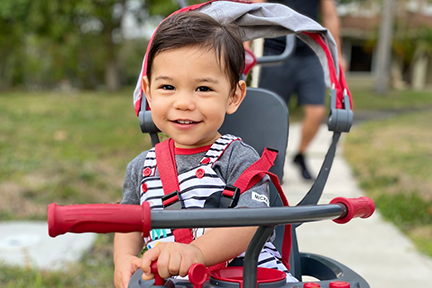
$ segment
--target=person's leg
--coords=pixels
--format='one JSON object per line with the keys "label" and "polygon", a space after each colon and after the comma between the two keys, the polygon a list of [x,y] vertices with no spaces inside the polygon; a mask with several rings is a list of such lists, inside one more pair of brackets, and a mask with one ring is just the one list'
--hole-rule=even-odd
{"label": "person's leg", "polygon": [[301,155],[305,153],[308,146],[315,136],[324,118],[326,113],[326,109],[324,105],[304,105],[303,109],[304,115],[302,121],[301,140],[298,151]]}
{"label": "person's leg", "polygon": [[311,142],[315,136],[321,123],[325,116],[326,110],[324,105],[304,105],[304,116],[302,121],[301,140],[299,146],[298,152],[295,156],[293,160],[294,163],[299,166],[302,177],[307,180],[316,178],[311,175],[311,173],[306,164],[305,154],[308,147]]}
{"label": "person's leg", "polygon": [[[286,62],[277,64],[270,66],[265,66],[261,67],[260,77],[259,82],[259,87],[273,92],[280,96],[285,102],[288,106],[290,99],[291,94],[295,88],[296,83],[295,78],[295,68],[293,68],[293,61],[286,61]],[[280,55],[282,53],[271,48],[264,46],[264,56],[276,55]]]}
{"label": "person's leg", "polygon": [[326,114],[326,109],[324,105],[325,92],[324,73],[320,63],[316,55],[302,56],[302,68],[298,70],[298,75],[299,83],[297,91],[298,95],[299,103],[303,108],[304,113],[302,121],[301,139],[299,145],[298,152],[292,161],[299,167],[302,177],[307,180],[316,178],[310,174],[311,173],[307,166],[305,156],[308,146],[315,136]]}

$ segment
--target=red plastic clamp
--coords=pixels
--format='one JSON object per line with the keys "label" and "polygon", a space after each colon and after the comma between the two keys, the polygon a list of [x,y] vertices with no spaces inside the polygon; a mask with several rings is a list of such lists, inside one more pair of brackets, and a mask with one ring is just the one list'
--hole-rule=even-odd
{"label": "red plastic clamp", "polygon": [[319,283],[313,282],[307,282],[309,283],[304,283],[303,288],[319,288],[321,287]]}
{"label": "red plastic clamp", "polygon": [[351,287],[349,283],[348,282],[338,281],[332,281],[334,282],[330,282],[329,287],[330,288],[349,288]]}
{"label": "red plastic clamp", "polygon": [[[193,284],[193,288],[203,288],[203,284],[204,284],[208,277],[208,271],[207,267],[203,264],[199,263],[195,263],[189,268],[188,275],[189,281]],[[152,263],[150,267],[151,269],[151,273],[154,274],[155,286],[162,286],[165,284],[165,280],[158,274],[157,261],[152,262]]]}
{"label": "red plastic clamp", "polygon": [[248,74],[253,67],[257,64],[257,60],[253,52],[249,49],[245,48],[245,67],[243,73],[244,75],[248,75]]}

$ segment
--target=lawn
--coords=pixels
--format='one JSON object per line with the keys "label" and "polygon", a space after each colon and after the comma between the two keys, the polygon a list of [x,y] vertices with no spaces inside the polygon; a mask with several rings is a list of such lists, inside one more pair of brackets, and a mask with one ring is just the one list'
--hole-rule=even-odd
{"label": "lawn", "polygon": [[359,126],[355,126],[347,136],[344,147],[344,155],[353,169],[354,173],[366,195],[372,198],[383,216],[394,223],[413,240],[421,251],[432,257],[432,131],[431,127],[432,119],[432,109],[427,111],[403,113],[386,119],[367,122]]}
{"label": "lawn", "polygon": [[[371,85],[358,85],[358,83],[350,83],[354,107],[354,116],[362,115],[362,121],[355,125],[347,135],[344,144],[344,155],[352,168],[355,176],[366,195],[373,199],[377,207],[385,218],[395,224],[408,236],[413,240],[419,250],[432,257],[432,119],[432,91],[391,91],[386,95],[377,95],[371,92]],[[290,104],[290,121],[300,121],[302,112],[295,104]]]}
{"label": "lawn", "polygon": [[131,94],[126,91],[118,94],[94,93],[82,93],[74,95],[51,93],[28,94],[20,93],[0,94],[0,177],[0,189],[3,200],[0,204],[0,220],[17,219],[45,219],[46,205],[53,202],[60,204],[107,202],[118,202],[121,198],[121,190],[126,164],[141,151],[147,149],[149,145],[148,137],[140,132],[138,120],[134,113]]}
{"label": "lawn", "polygon": [[[148,137],[141,133],[132,105],[131,89],[115,93],[94,92],[70,93],[51,92],[43,93],[12,92],[0,94],[0,197],[0,221],[24,219],[46,220],[46,210],[49,203],[68,204],[91,203],[114,203],[120,201],[125,168],[129,161],[151,145]],[[393,92],[387,96],[375,96],[368,90],[361,87],[352,92],[356,111],[377,110],[396,110],[403,114],[383,120],[372,120],[354,127],[346,138],[344,152],[365,192],[375,200],[377,206],[386,218],[394,222],[413,239],[420,249],[432,256],[432,164],[432,128],[432,113],[425,110],[432,106],[432,96],[425,92]],[[112,287],[112,235],[101,235],[92,251],[86,255],[80,263],[71,266],[67,272],[49,272],[0,266],[0,287]],[[291,115],[299,117],[298,110]]]}
{"label": "lawn", "polygon": [[[46,220],[47,206],[53,202],[60,204],[101,203],[114,203],[121,200],[123,180],[127,163],[150,145],[149,137],[141,133],[132,103],[131,90],[113,94],[98,92],[71,94],[49,92],[45,93],[0,93],[0,196],[0,221],[24,219]],[[93,250],[77,265],[72,265],[67,273],[41,271],[0,267],[0,287],[112,287],[112,235],[101,235]]]}

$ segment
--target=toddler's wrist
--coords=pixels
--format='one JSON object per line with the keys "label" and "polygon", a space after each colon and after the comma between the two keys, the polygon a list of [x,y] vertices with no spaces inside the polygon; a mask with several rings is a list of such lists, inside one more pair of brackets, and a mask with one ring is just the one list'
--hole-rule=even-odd
{"label": "toddler's wrist", "polygon": [[196,249],[196,261],[197,263],[201,263],[207,266],[205,256],[204,258],[204,254],[200,248],[200,247],[192,243],[188,244]]}

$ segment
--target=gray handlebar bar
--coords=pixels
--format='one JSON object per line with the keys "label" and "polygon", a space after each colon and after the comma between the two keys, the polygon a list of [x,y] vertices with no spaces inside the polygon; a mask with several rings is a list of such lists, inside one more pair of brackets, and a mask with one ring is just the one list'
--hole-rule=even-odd
{"label": "gray handlebar bar", "polygon": [[292,54],[295,48],[296,44],[296,37],[294,34],[290,34],[286,36],[286,43],[285,50],[279,55],[271,55],[259,57],[257,59],[257,64],[262,65],[272,65],[279,64],[287,60]]}

